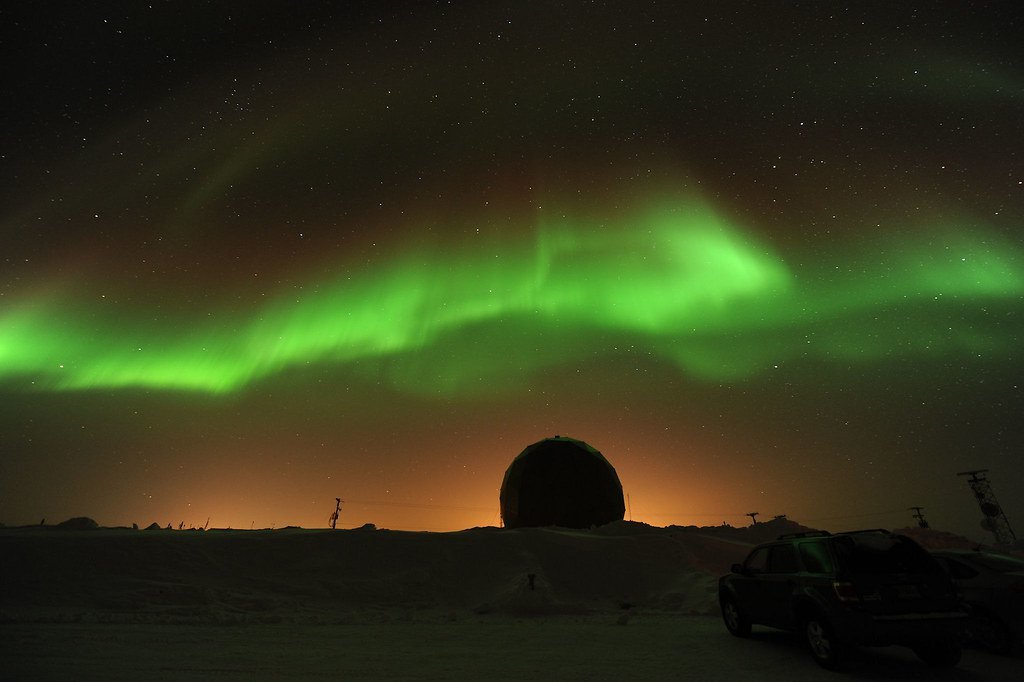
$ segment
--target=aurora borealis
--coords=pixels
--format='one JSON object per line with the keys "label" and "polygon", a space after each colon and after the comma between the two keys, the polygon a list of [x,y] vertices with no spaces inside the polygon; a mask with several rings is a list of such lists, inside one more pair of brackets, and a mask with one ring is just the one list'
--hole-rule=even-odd
{"label": "aurora borealis", "polygon": [[[878,353],[903,346],[906,354],[931,349],[953,353],[1012,349],[1015,329],[936,330],[921,321],[905,332],[879,324],[868,341],[858,325],[844,325],[842,320],[894,306],[899,314],[910,314],[917,300],[954,296],[995,303],[1019,297],[1024,288],[1020,254],[1007,244],[991,244],[982,235],[945,236],[934,246],[899,245],[890,274],[866,272],[847,282],[818,281],[816,291],[801,291],[785,263],[751,244],[708,211],[688,207],[635,219],[605,233],[595,229],[543,228],[533,245],[495,244],[492,250],[466,250],[453,260],[439,250],[422,248],[319,286],[312,293],[286,297],[241,315],[237,324],[188,320],[144,330],[144,317],[108,319],[73,298],[63,306],[36,299],[5,315],[0,353],[5,374],[39,390],[140,387],[221,394],[243,390],[252,382],[302,364],[345,363],[390,357],[414,368],[412,378],[396,372],[389,377],[401,391],[466,391],[481,374],[506,384],[519,373],[573,360],[591,337],[632,339],[655,354],[678,363],[681,373],[700,379],[726,379],[753,375],[773,358],[815,354],[844,361],[875,360]],[[793,347],[791,339],[765,348],[763,342],[774,334],[835,327],[816,348]],[[459,341],[470,329],[501,328],[475,362]],[[517,347],[543,337],[545,348],[534,348],[514,366],[508,362]]]}
{"label": "aurora borealis", "polygon": [[213,520],[216,526],[325,525],[337,495],[348,501],[340,522],[435,530],[494,524],[503,470],[526,444],[560,432],[602,450],[619,472],[634,519],[655,523],[742,523],[748,510],[840,527],[910,524],[905,507],[919,504],[936,527],[977,535],[976,508],[957,471],[988,467],[1011,521],[1023,514],[1019,375],[1024,273],[1021,148],[1024,69],[1013,47],[1019,26],[999,8],[788,5],[597,3],[485,5],[212,3],[202,5],[2,9],[6,51],[21,67],[10,85],[0,160],[8,181],[0,192],[0,393],[3,399],[0,521],[21,524],[87,513],[108,524]]}

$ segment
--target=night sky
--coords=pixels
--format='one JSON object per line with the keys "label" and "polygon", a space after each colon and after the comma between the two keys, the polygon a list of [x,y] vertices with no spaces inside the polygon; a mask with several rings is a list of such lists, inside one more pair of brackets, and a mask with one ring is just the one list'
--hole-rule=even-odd
{"label": "night sky", "polygon": [[105,525],[326,526],[337,496],[346,500],[338,525],[443,530],[498,524],[498,492],[505,468],[527,444],[558,434],[586,440],[618,469],[633,519],[654,524],[745,525],[752,511],[834,529],[910,525],[910,505],[921,505],[932,526],[986,539],[977,505],[959,471],[985,468],[1013,526],[1024,536],[1024,375],[1024,61],[1018,48],[1024,25],[1014,3],[716,3],[361,3],[271,2],[6,3],[0,9],[0,178],[0,520],[10,525],[88,515]]}

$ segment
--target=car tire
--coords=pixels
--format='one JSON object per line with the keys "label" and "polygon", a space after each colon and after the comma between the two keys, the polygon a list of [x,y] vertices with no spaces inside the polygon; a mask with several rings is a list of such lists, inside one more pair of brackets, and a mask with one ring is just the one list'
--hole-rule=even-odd
{"label": "car tire", "polygon": [[834,630],[829,622],[817,614],[812,614],[805,617],[802,622],[802,630],[805,641],[815,662],[822,667],[829,670],[836,670],[840,668],[846,657],[846,647],[837,637]]}
{"label": "car tire", "polygon": [[748,637],[751,632],[751,624],[749,620],[737,604],[734,596],[726,595],[721,598],[720,603],[724,623],[728,631],[733,635],[737,637]]}
{"label": "car tire", "polygon": [[967,626],[968,640],[975,642],[983,648],[993,653],[1004,654],[1008,652],[1013,648],[1014,642],[1013,635],[1005,625],[995,618],[983,613],[977,613],[970,616]]}
{"label": "car tire", "polygon": [[952,668],[958,665],[962,656],[962,645],[957,641],[940,641],[912,647],[914,652],[920,660],[931,667],[944,668]]}

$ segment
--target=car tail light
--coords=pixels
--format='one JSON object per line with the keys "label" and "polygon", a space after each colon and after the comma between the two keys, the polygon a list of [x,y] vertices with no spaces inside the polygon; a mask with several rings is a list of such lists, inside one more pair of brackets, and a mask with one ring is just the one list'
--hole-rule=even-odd
{"label": "car tail light", "polygon": [[881,599],[881,595],[877,590],[872,592],[862,593],[853,582],[835,581],[833,584],[833,588],[839,600],[845,602],[877,601]]}

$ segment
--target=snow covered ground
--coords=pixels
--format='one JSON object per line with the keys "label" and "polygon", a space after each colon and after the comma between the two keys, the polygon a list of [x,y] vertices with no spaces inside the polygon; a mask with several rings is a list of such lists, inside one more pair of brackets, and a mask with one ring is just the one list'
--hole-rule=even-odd
{"label": "snow covered ground", "polygon": [[0,658],[4,680],[239,680],[272,679],[406,680],[419,679],[514,680],[827,680],[930,679],[1011,681],[1019,678],[1024,661],[967,649],[958,669],[936,672],[922,665],[909,650],[896,647],[862,650],[846,672],[837,675],[818,668],[793,636],[763,628],[746,641],[728,635],[717,617],[639,612],[622,625],[616,613],[575,616],[509,617],[420,613],[356,622],[324,625],[268,624],[233,625],[0,624]]}
{"label": "snow covered ground", "polygon": [[[789,528],[713,529],[654,528],[621,522],[595,531],[474,529],[455,533],[417,533],[374,530],[178,531],[0,529],[0,679],[189,680],[216,679],[786,679],[837,679],[816,667],[794,636],[761,628],[747,641],[729,636],[721,624],[715,599],[715,579],[755,543]],[[906,649],[866,649],[851,664],[847,679],[1017,679],[1024,661],[968,650],[958,670],[938,673],[925,667]]]}

